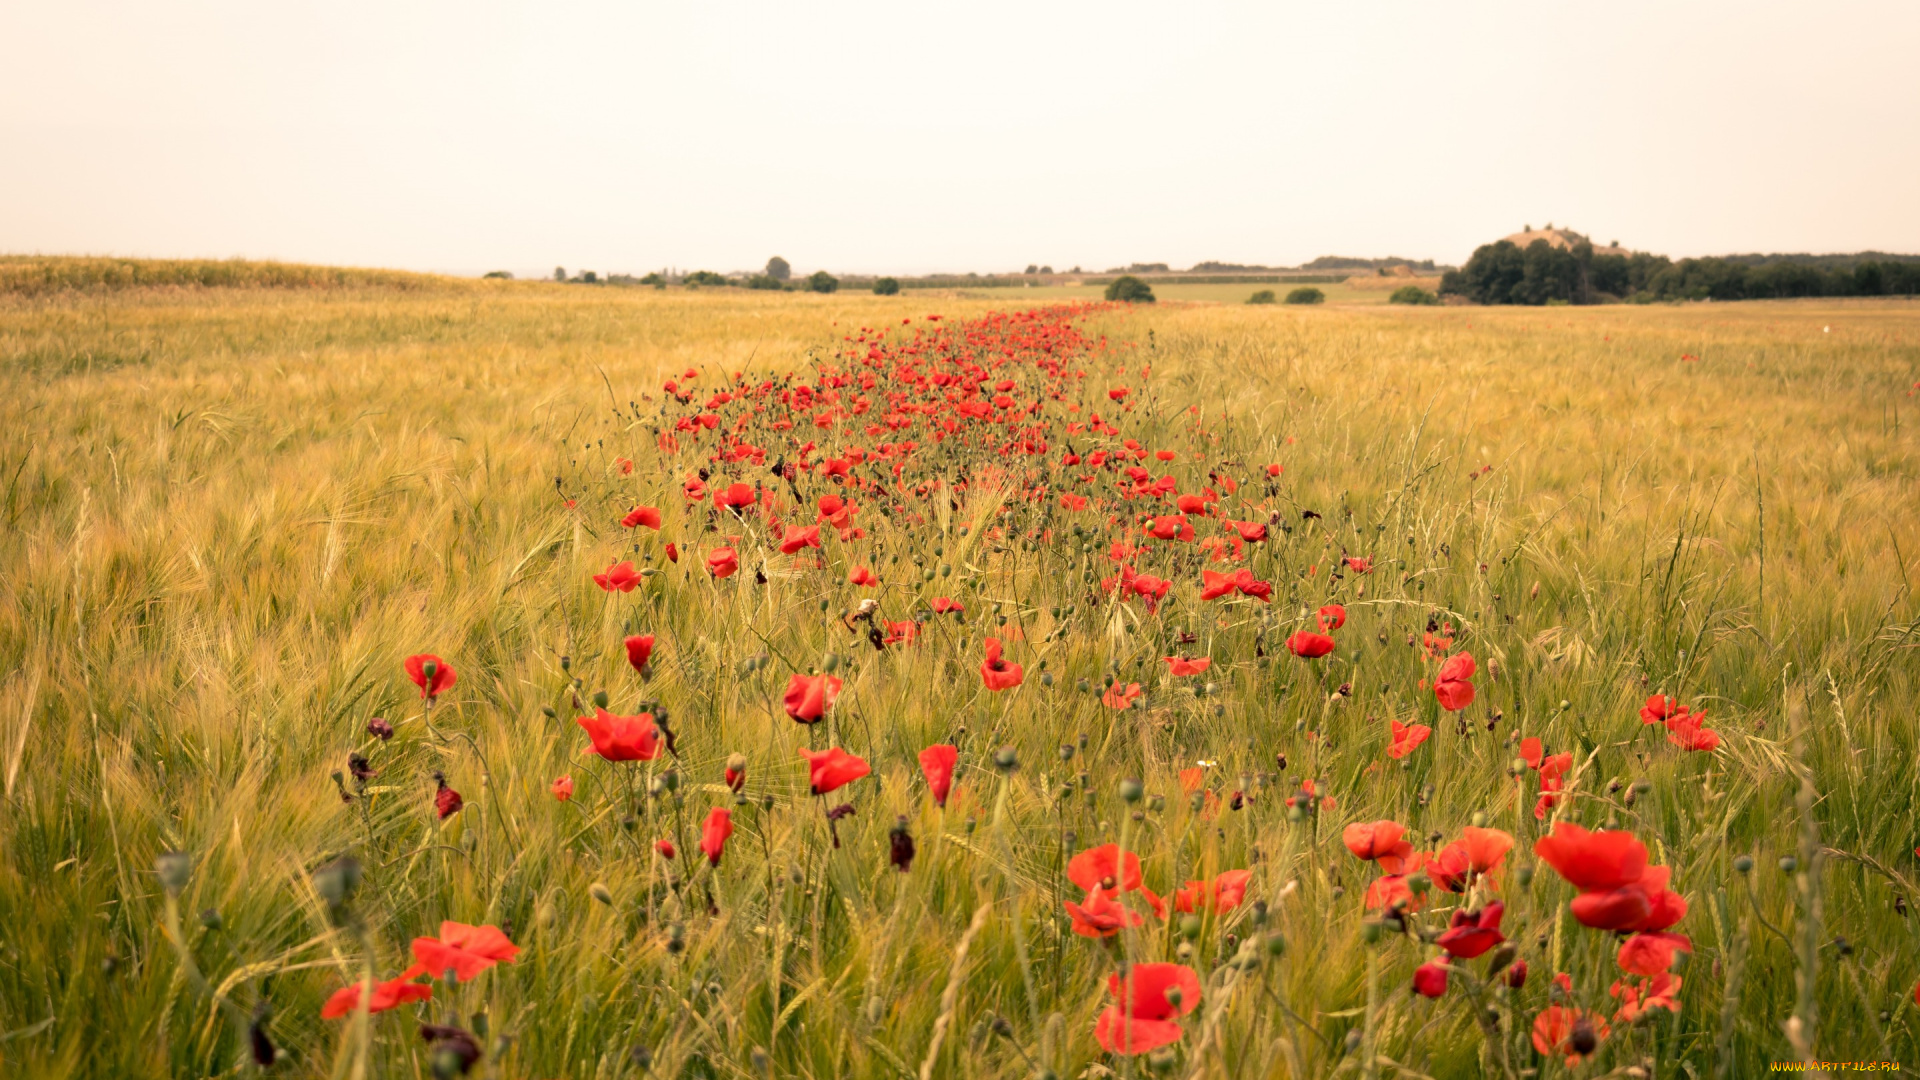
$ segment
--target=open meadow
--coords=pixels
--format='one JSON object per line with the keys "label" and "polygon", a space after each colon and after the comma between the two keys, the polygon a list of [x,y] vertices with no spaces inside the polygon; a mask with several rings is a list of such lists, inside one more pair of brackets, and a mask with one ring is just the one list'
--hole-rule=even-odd
{"label": "open meadow", "polygon": [[753,293],[346,276],[249,287],[15,287],[0,299],[0,1060],[14,1077],[1036,1077],[1756,1077],[1777,1060],[1920,1062],[1919,770],[1920,306],[1895,300],[1512,309],[1162,303],[1130,308],[1072,298]]}

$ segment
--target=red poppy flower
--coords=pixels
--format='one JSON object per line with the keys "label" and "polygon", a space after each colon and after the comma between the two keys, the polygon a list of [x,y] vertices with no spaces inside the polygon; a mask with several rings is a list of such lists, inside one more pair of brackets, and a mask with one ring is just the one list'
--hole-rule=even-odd
{"label": "red poppy flower", "polygon": [[1462,831],[1463,839],[1461,843],[1468,857],[1471,869],[1476,873],[1485,874],[1497,869],[1515,842],[1511,835],[1502,830],[1467,826]]}
{"label": "red poppy flower", "polygon": [[1023,671],[1021,665],[1004,660],[1001,641],[996,637],[989,637],[984,640],[985,658],[980,669],[984,684],[990,691],[999,691],[1014,688],[1023,682]]}
{"label": "red poppy flower", "polygon": [[1171,540],[1192,541],[1196,535],[1191,524],[1184,515],[1156,516],[1145,531],[1159,540]]}
{"label": "red poppy flower", "polygon": [[931,604],[932,609],[936,614],[957,613],[964,613],[963,605],[947,597],[935,597]]}
{"label": "red poppy flower", "polygon": [[739,569],[737,551],[731,547],[720,547],[709,553],[705,564],[715,579],[723,579],[733,575]]}
{"label": "red poppy flower", "polygon": [[644,673],[655,643],[655,635],[632,635],[625,638],[624,643],[629,664],[638,672]]}
{"label": "red poppy flower", "polygon": [[664,858],[672,861],[677,855],[677,850],[671,839],[661,838],[653,846],[654,850]]}
{"label": "red poppy flower", "polygon": [[1278,477],[1283,472],[1283,465],[1275,463],[1266,466],[1266,472],[1269,477]]}
{"label": "red poppy flower", "polygon": [[1468,706],[1474,700],[1475,689],[1470,680],[1476,669],[1475,663],[1470,653],[1462,652],[1449,657],[1441,666],[1434,685],[1434,693],[1442,708],[1448,711],[1458,711]]}
{"label": "red poppy flower", "polygon": [[1247,543],[1254,543],[1266,541],[1269,535],[1267,524],[1260,522],[1229,522],[1242,540]]}
{"label": "red poppy flower", "polygon": [[1110,937],[1123,929],[1141,925],[1143,918],[1112,899],[1112,892],[1094,887],[1082,903],[1077,904],[1071,900],[1062,902],[1072,921],[1072,930],[1078,935],[1095,939]]}
{"label": "red poppy flower", "polygon": [[1339,629],[1343,626],[1346,619],[1346,612],[1343,606],[1338,604],[1331,604],[1319,608],[1317,614],[1317,619],[1320,630],[1324,633]]}
{"label": "red poppy flower", "polygon": [[1111,843],[1081,851],[1069,861],[1067,872],[1069,879],[1078,887],[1089,890],[1102,889],[1112,892],[1129,892],[1141,887],[1142,881],[1139,856],[1132,851],[1122,852],[1118,845]]}
{"label": "red poppy flower", "polygon": [[457,675],[454,669],[437,655],[429,654],[420,654],[407,657],[404,663],[404,669],[410,680],[419,687],[423,698],[432,699],[457,683]]}
{"label": "red poppy flower", "polygon": [[1343,560],[1348,568],[1356,574],[1370,574],[1373,568],[1371,557],[1348,557]]}
{"label": "red poppy flower", "polygon": [[1237,869],[1222,872],[1211,881],[1191,880],[1174,895],[1175,908],[1185,914],[1204,910],[1223,912],[1232,910],[1242,904],[1251,876],[1251,870]]}
{"label": "red poppy flower", "polygon": [[724,853],[727,841],[733,830],[729,811],[720,807],[714,807],[710,812],[703,826],[700,847],[712,866],[717,867]]}
{"label": "red poppy flower", "polygon": [[1626,973],[1645,976],[1654,976],[1670,970],[1675,952],[1691,952],[1691,941],[1686,935],[1657,931],[1633,934],[1623,942],[1616,956],[1618,966]]}
{"label": "red poppy flower", "polygon": [[1388,873],[1397,873],[1403,860],[1412,853],[1412,844],[1403,838],[1407,827],[1394,821],[1385,819],[1367,823],[1352,823],[1343,830],[1342,839],[1349,851],[1358,858],[1369,861],[1378,861]]}
{"label": "red poppy flower", "polygon": [[1436,999],[1445,995],[1448,985],[1449,970],[1447,964],[1447,956],[1443,954],[1419,966],[1413,975],[1412,986],[1415,992],[1430,999]]}
{"label": "red poppy flower", "polygon": [[921,751],[918,757],[924,776],[937,805],[944,809],[950,793],[957,756],[957,748],[947,744],[936,744]]}
{"label": "red poppy flower", "polygon": [[822,795],[829,793],[855,780],[869,775],[871,771],[869,764],[863,759],[836,747],[823,751],[811,751],[803,748],[798,751],[809,763],[810,786],[813,794]]}
{"label": "red poppy flower", "polygon": [[818,548],[822,546],[820,536],[820,525],[790,526],[785,529],[780,549],[783,554],[791,555],[805,548]]}
{"label": "red poppy flower", "polygon": [[1700,726],[1705,712],[1668,722],[1668,742],[1689,751],[1710,752],[1718,748],[1721,740],[1717,732]]}
{"label": "red poppy flower", "polygon": [[697,478],[687,480],[683,486],[684,496],[690,501],[699,501],[704,499],[707,493],[707,488],[704,482]]}
{"label": "red poppy flower", "polygon": [[1600,1015],[1569,1006],[1550,1005],[1535,1017],[1531,1037],[1535,1049],[1544,1056],[1563,1055],[1570,1069],[1585,1060],[1611,1032]]}
{"label": "red poppy flower", "polygon": [[1656,1009],[1673,1012],[1678,1010],[1677,994],[1683,982],[1678,976],[1662,971],[1636,986],[1629,980],[1616,980],[1610,988],[1610,994],[1622,1003],[1615,1017],[1616,1022],[1632,1023],[1648,1012]]}
{"label": "red poppy flower", "polygon": [[554,780],[550,788],[551,793],[556,800],[563,802],[570,801],[574,793],[574,782],[570,775],[560,777]]}
{"label": "red poppy flower", "polygon": [[499,928],[491,925],[471,926],[451,921],[442,921],[439,938],[419,937],[413,939],[411,948],[420,971],[438,977],[451,970],[459,982],[468,981],[498,962],[514,962],[520,950]]}
{"label": "red poppy flower", "polygon": [[1637,882],[1645,875],[1648,854],[1645,845],[1631,834],[1623,831],[1590,832],[1577,824],[1561,821],[1556,823],[1551,834],[1535,842],[1535,854],[1548,863],[1570,884],[1583,892],[1614,890]]}
{"label": "red poppy flower", "polygon": [[621,524],[628,528],[643,526],[656,530],[661,529],[662,519],[660,512],[657,508],[649,506],[637,506],[621,519]]}
{"label": "red poppy flower", "polygon": [[666,546],[665,550],[670,562],[677,564],[679,556],[679,552],[676,544],[670,541]]}
{"label": "red poppy flower", "polygon": [[869,586],[878,584],[879,580],[870,567],[862,566],[856,566],[850,573],[848,579],[850,584],[861,586]]}
{"label": "red poppy flower", "polygon": [[1307,659],[1316,659],[1331,653],[1336,645],[1334,639],[1324,634],[1302,631],[1293,634],[1286,639],[1286,648],[1295,656]]}
{"label": "red poppy flower", "polygon": [[448,784],[444,776],[436,772],[435,777],[437,785],[435,796],[435,808],[438,819],[443,821],[463,809],[464,801],[460,793]]}
{"label": "red poppy flower", "polygon": [[593,575],[593,581],[605,591],[631,592],[642,579],[642,575],[636,571],[631,561],[623,561],[612,565],[603,573]]}
{"label": "red poppy flower", "polygon": [[631,475],[634,469],[634,462],[629,458],[621,457],[616,460],[616,464],[623,475]]}
{"label": "red poppy flower", "polygon": [[1391,759],[1403,759],[1431,736],[1432,730],[1430,726],[1420,724],[1406,725],[1397,720],[1390,720],[1391,730],[1391,740],[1387,753]]}
{"label": "red poppy flower", "polygon": [[597,706],[594,717],[577,717],[576,721],[589,735],[594,752],[609,762],[644,760],[653,760],[658,754],[661,735],[651,713],[626,716],[613,714]]}
{"label": "red poppy flower", "polygon": [[1116,681],[1107,688],[1102,697],[1102,703],[1111,709],[1122,710],[1127,709],[1143,693],[1139,683],[1122,684]]}
{"label": "red poppy flower", "polygon": [[826,674],[804,675],[797,673],[791,676],[783,700],[787,714],[792,718],[803,723],[816,723],[834,704],[844,682],[838,677]]}
{"label": "red poppy flower", "polygon": [[1132,965],[1123,979],[1118,973],[1109,977],[1108,993],[1120,1003],[1104,1009],[1096,1021],[1095,1040],[1110,1053],[1135,1056],[1178,1041],[1184,1032],[1176,1019],[1193,1011],[1199,1005],[1202,989],[1198,975],[1188,966],[1168,963],[1142,963]]}
{"label": "red poppy flower", "polygon": [[1178,677],[1202,674],[1210,668],[1211,660],[1207,657],[1194,658],[1172,657],[1164,657],[1163,661],[1169,665],[1169,675]]}
{"label": "red poppy flower", "polygon": [[1404,873],[1389,873],[1370,883],[1363,899],[1363,905],[1366,910],[1380,910],[1395,908],[1407,911],[1418,911],[1423,903],[1422,897],[1413,893]]}
{"label": "red poppy flower", "polygon": [[1689,706],[1679,705],[1676,698],[1663,695],[1654,695],[1647,698],[1639,712],[1643,724],[1652,724],[1667,721],[1670,717],[1688,712]]}
{"label": "red poppy flower", "polygon": [[713,501],[714,507],[737,510],[743,507],[752,505],[758,500],[754,489],[748,484],[736,482],[723,489],[715,491]]}
{"label": "red poppy flower", "polygon": [[1464,959],[1475,959],[1506,940],[1499,927],[1504,913],[1504,904],[1495,900],[1478,911],[1455,910],[1448,930],[1440,935],[1436,943],[1450,955]]}
{"label": "red poppy flower", "polygon": [[1130,394],[1130,389],[1126,387],[1118,387],[1108,390],[1108,397],[1112,400],[1117,402],[1122,400]]}
{"label": "red poppy flower", "polygon": [[349,1015],[366,999],[368,1011],[374,1013],[386,1011],[412,1001],[426,1001],[432,999],[431,985],[409,981],[419,976],[415,973],[402,975],[386,982],[374,983],[371,987],[358,983],[344,987],[332,994],[323,1006],[320,1016],[324,1019],[338,1019]]}

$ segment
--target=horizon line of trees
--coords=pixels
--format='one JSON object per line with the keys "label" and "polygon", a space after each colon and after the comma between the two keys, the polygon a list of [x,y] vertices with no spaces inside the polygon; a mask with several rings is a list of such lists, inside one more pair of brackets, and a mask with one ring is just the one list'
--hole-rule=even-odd
{"label": "horizon line of trees", "polygon": [[1859,256],[1743,256],[1686,258],[1678,261],[1644,252],[1629,255],[1595,254],[1590,240],[1565,249],[1540,239],[1523,249],[1506,239],[1478,247],[1465,266],[1442,276],[1440,294],[1488,305],[1526,305],[1757,299],[1858,296],[1913,296],[1920,293],[1920,256],[1893,256],[1867,252]]}

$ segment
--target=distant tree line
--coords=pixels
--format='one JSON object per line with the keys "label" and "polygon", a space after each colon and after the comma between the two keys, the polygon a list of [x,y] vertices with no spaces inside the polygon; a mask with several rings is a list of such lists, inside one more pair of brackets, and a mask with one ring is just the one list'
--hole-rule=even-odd
{"label": "distant tree line", "polygon": [[1920,256],[1893,256],[1872,252],[1849,256],[1746,256],[1691,258],[1676,261],[1651,253],[1596,254],[1588,241],[1569,248],[1555,247],[1542,238],[1522,249],[1507,239],[1479,247],[1463,268],[1443,274],[1439,294],[1462,297],[1474,303],[1526,305],[1793,298],[1797,297],[1913,295],[1920,292]]}

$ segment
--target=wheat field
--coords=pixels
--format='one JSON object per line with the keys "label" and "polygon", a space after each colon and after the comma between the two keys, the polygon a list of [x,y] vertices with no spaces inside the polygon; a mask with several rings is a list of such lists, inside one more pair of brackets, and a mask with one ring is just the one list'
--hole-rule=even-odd
{"label": "wheat field", "polygon": [[[0,1059],[17,1076],[180,1077],[1188,1077],[1755,1076],[1777,1061],[1920,1062],[1916,727],[1920,613],[1909,584],[1920,549],[1920,308],[1899,301],[1528,309],[1087,305],[1009,321],[1022,299],[632,290],[453,280],[65,281],[0,294],[0,769]],[[1685,907],[1670,973],[1623,972],[1619,933],[1583,924],[1578,891],[1534,844],[1571,824],[1632,834]],[[392,1010],[356,988],[397,979],[446,921],[498,928],[518,949],[455,979],[423,971]],[[982,373],[911,393],[941,403],[1005,376],[1011,401],[985,421],[930,411],[878,424],[907,365]],[[651,715],[674,739],[639,761],[596,756],[580,723],[599,695],[612,715]],[[1512,837],[1505,859],[1453,882],[1436,861],[1470,827]],[[1716,747],[1689,750],[1639,712],[1657,695],[1704,710]],[[816,799],[801,749],[856,753],[872,774]],[[1186,991],[1116,1006],[1108,976],[1180,964]],[[1436,945],[1456,916],[1504,903],[1497,950]],[[1399,863],[1360,858],[1349,827],[1388,819],[1407,828]],[[816,723],[795,723],[786,689],[818,673],[844,682]],[[859,505],[793,554],[778,546],[828,496]],[[1100,852],[1139,857],[1141,890],[1114,874],[1090,890],[1074,868]],[[1476,658],[1473,701],[1455,710],[1434,683],[1455,653]],[[958,749],[952,792],[939,807],[917,755],[938,743]],[[403,665],[428,653],[458,677],[428,699]],[[981,671],[989,636],[1025,674],[996,692]],[[844,410],[808,425],[826,371],[846,375]],[[1216,570],[1270,586],[1201,599]],[[733,828],[717,861],[700,846],[718,809]],[[1323,629],[1338,648],[1313,660],[1290,648]],[[639,575],[629,592],[594,581],[624,561]],[[735,481],[756,489],[750,508],[712,504]],[[620,524],[636,505],[660,509],[659,529]],[[1177,677],[1165,657],[1210,658],[1204,673]],[[706,560],[725,545],[740,569],[720,578]],[[1118,929],[1075,932],[1104,903]],[[621,644],[654,636],[644,673]],[[1393,725],[1431,729],[1407,749]]]}

